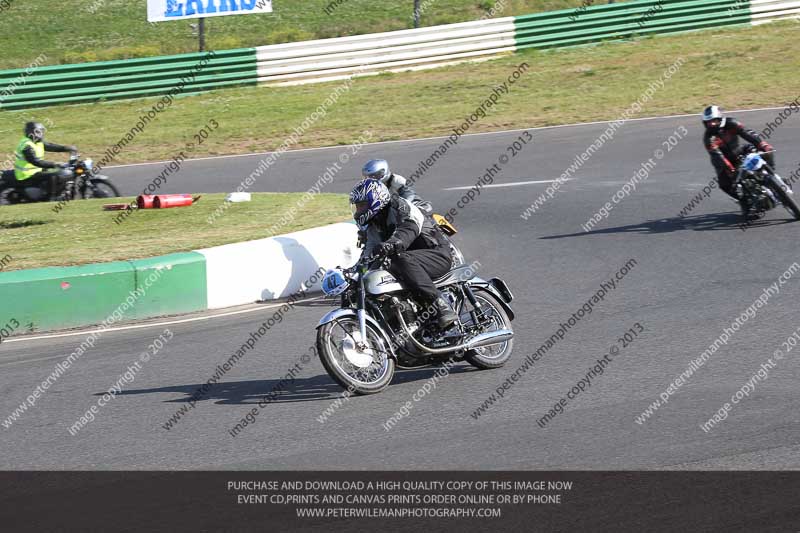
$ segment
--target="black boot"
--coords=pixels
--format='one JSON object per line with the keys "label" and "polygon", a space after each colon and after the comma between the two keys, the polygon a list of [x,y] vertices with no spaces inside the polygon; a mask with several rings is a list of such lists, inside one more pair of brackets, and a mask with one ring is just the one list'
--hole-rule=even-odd
{"label": "black boot", "polygon": [[438,325],[440,329],[447,329],[458,320],[458,317],[447,301],[440,295],[433,303],[436,309],[437,315]]}

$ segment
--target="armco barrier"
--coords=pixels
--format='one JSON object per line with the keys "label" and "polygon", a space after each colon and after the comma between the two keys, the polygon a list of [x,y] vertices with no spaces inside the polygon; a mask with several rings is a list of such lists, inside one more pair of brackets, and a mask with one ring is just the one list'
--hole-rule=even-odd
{"label": "armco barrier", "polygon": [[87,102],[105,99],[118,99],[165,95],[180,85],[182,95],[222,88],[256,83],[255,48],[204,53],[188,54],[80,64],[44,66],[29,70],[23,69],[0,71],[0,88],[4,88],[6,95],[0,90],[0,109],[15,109],[29,107]]}
{"label": "armco barrier", "polygon": [[[800,0],[634,0],[513,17],[507,17],[408,30],[214,52],[213,58],[203,54],[187,54],[126,60],[0,71],[0,110],[167,94],[184,80],[181,95],[234,86],[257,84],[278,85],[330,81],[351,76],[434,67],[461,61],[488,58],[526,48],[551,48],[575,46],[642,35],[657,35],[736,25],[753,25],[786,18],[800,18]],[[200,62],[205,62],[201,70],[197,71]]]}

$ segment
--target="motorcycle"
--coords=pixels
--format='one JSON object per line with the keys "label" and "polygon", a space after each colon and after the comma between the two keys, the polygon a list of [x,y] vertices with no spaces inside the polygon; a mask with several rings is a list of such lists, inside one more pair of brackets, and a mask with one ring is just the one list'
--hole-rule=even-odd
{"label": "motorcycle", "polygon": [[764,216],[766,212],[781,204],[798,220],[800,220],[800,209],[791,188],[761,156],[766,153],[755,150],[743,156],[737,174],[735,183],[746,217],[760,218]]}
{"label": "motorcycle", "polygon": [[443,277],[433,281],[458,315],[458,322],[444,330],[439,329],[434,308],[423,308],[385,267],[391,259],[386,257],[367,257],[363,255],[352,268],[328,270],[321,284],[326,295],[341,297],[341,307],[328,313],[318,322],[316,344],[321,361],[328,374],[340,385],[349,391],[362,395],[380,392],[390,384],[396,368],[412,368],[451,361],[465,360],[481,370],[502,367],[510,359],[513,349],[513,330],[510,326],[515,314],[510,306],[513,296],[506,283],[496,277],[486,281],[476,276],[474,265],[459,264]]}
{"label": "motorcycle", "polygon": [[[107,176],[96,174],[93,169],[93,160],[87,159],[81,160],[79,154],[72,154],[65,169],[67,173],[67,180],[59,194],[60,200],[69,201],[79,198],[104,198],[119,197],[120,193]],[[16,180],[13,170],[5,170],[0,177],[0,205],[9,205],[26,203],[45,202],[49,200],[49,195],[47,189],[42,189],[39,183],[28,184],[26,180],[20,181]]]}

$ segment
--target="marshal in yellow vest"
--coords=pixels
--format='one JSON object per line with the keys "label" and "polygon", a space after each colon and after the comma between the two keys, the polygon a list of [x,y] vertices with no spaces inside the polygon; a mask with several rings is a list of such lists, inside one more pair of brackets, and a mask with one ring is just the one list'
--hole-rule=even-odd
{"label": "marshal in yellow vest", "polygon": [[18,144],[15,154],[16,158],[15,163],[15,178],[20,181],[28,179],[42,170],[42,169],[28,162],[23,155],[23,150],[28,146],[33,147],[36,157],[40,159],[44,157],[45,151],[43,142],[34,142],[27,137],[23,137]]}

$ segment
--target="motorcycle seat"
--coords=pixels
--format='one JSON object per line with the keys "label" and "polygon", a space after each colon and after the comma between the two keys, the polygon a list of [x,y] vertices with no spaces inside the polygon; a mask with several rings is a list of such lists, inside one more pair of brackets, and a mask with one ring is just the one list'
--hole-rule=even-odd
{"label": "motorcycle seat", "polygon": [[444,286],[459,282],[466,281],[475,277],[475,269],[468,265],[462,265],[451,270],[446,274],[440,278],[433,280],[435,285],[438,287]]}

